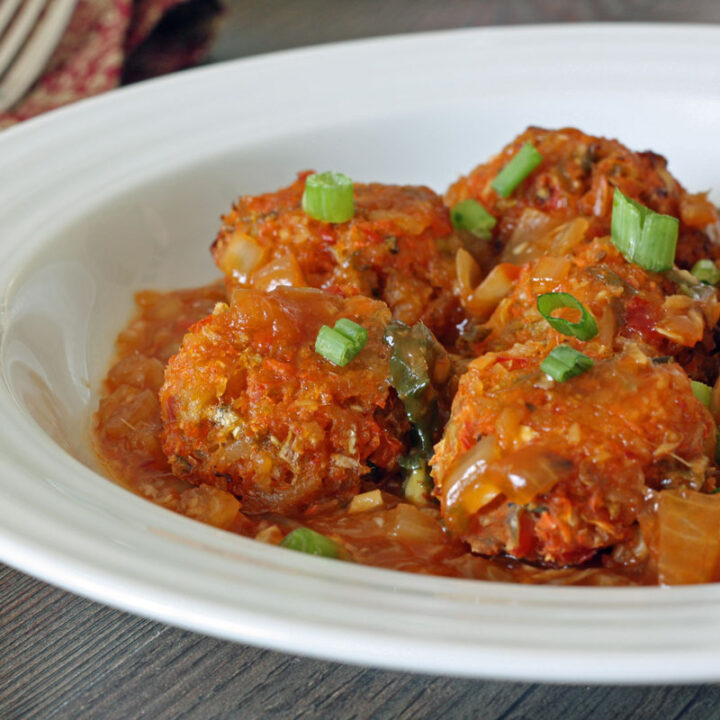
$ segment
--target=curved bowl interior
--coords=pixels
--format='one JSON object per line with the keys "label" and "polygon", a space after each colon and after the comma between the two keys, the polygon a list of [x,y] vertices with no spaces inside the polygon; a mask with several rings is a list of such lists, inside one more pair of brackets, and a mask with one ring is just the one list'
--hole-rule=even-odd
{"label": "curved bowl interior", "polygon": [[720,31],[713,28],[575,27],[440,33],[317,48],[228,64],[138,86],[66,109],[0,135],[0,192],[0,286],[3,292],[0,406],[0,555],[5,561],[72,590],[133,611],[204,632],[300,653],[405,669],[494,677],[564,681],[666,682],[720,679],[720,592],[716,586],[664,590],[522,587],[407,575],[301,556],[223,533],[150,505],[103,478],[89,443],[89,425],[117,333],[130,315],[133,291],[200,285],[218,276],[207,250],[223,214],[237,195],[279,188],[303,168],[343,170],[357,180],[427,184],[440,191],[529,125],[579,126],[589,132],[617,137],[636,150],[650,148],[670,158],[670,168],[691,191],[720,187],[716,136],[720,121]]}

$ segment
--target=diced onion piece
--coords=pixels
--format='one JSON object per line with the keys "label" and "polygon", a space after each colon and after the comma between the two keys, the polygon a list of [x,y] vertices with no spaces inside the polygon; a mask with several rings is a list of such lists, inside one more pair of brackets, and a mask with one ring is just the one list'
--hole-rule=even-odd
{"label": "diced onion piece", "polygon": [[496,440],[494,436],[489,435],[482,438],[465,453],[455,460],[442,484],[442,492],[451,520],[454,514],[452,509],[461,506],[466,513],[472,514],[493,500],[501,491],[496,487],[482,482],[483,477],[496,452]]}
{"label": "diced onion piece", "polygon": [[544,249],[540,249],[539,241],[547,235],[556,225],[556,221],[549,215],[535,208],[525,208],[522,213],[518,222],[504,248],[501,257],[503,261],[520,264],[544,255]]}
{"label": "diced onion piece", "polygon": [[707,193],[701,193],[693,194],[683,193],[680,198],[680,217],[685,224],[693,228],[702,229],[718,221],[718,217],[716,208],[707,198]]}
{"label": "diced onion piece", "polygon": [[500,495],[517,504],[524,504],[550,490],[566,473],[571,466],[569,461],[553,452],[532,444],[523,447],[501,458],[496,458],[496,439],[492,436],[486,436],[455,462],[442,485],[448,520],[452,523],[474,514]]}
{"label": "diced onion piece", "polygon": [[241,283],[246,284],[254,270],[260,266],[265,258],[267,251],[252,237],[240,231],[236,230],[230,238],[219,261],[220,269],[227,275],[233,276]]}
{"label": "diced onion piece", "polygon": [[661,320],[654,326],[656,332],[683,346],[692,347],[702,339],[705,327],[703,315],[698,308],[695,300],[685,295],[671,295],[665,298],[662,308],[663,315]]}
{"label": "diced onion piece", "polygon": [[720,560],[720,495],[706,494],[688,490],[666,490],[659,493],[657,514],[658,526],[657,530],[658,544],[657,552],[659,583],[667,585],[675,585],[714,582],[718,579],[718,567]]}
{"label": "diced onion piece", "polygon": [[352,180],[346,175],[337,172],[326,172],[307,176],[305,188],[302,199],[302,207],[306,214],[318,220],[333,223],[342,223],[351,219],[354,214],[354,200]]}
{"label": "diced onion piece", "polygon": [[341,318],[336,321],[333,329],[350,340],[357,354],[365,347],[368,337],[367,330],[361,325],[347,318]]}
{"label": "diced onion piece", "polygon": [[555,380],[559,382],[563,382],[569,379],[585,372],[591,368],[594,364],[592,359],[568,345],[563,344],[555,347],[545,358],[540,365],[540,369]]}
{"label": "diced onion piece", "polygon": [[583,217],[578,217],[553,229],[548,232],[546,237],[542,238],[538,244],[545,249],[544,251],[555,256],[562,256],[568,253],[580,243],[584,238],[589,227],[589,221]]}
{"label": "diced onion piece", "polygon": [[496,225],[497,221],[480,203],[473,199],[467,199],[456,204],[450,212],[451,222],[455,230],[464,230],[482,239],[490,239],[492,228]]}
{"label": "diced onion piece", "polygon": [[280,544],[283,547],[313,555],[332,558],[339,558],[342,553],[342,549],[339,545],[329,538],[308,528],[302,527],[294,530],[285,537]]}
{"label": "diced onion piece", "polygon": [[[598,327],[594,318],[581,302],[572,295],[564,292],[543,293],[537,297],[537,306],[538,310],[551,327],[562,334],[575,337],[581,340],[586,341],[598,335]],[[581,317],[579,321],[573,322],[563,318],[552,316],[553,311],[562,308],[568,308],[580,311]]]}
{"label": "diced onion piece", "polygon": [[720,281],[720,271],[715,263],[709,259],[701,259],[695,263],[691,270],[692,275],[702,282],[711,285],[717,285]]}
{"label": "diced onion piece", "polygon": [[502,259],[518,264],[549,257],[561,257],[569,253],[584,239],[590,224],[587,219],[579,217],[557,226],[557,221],[550,216],[534,208],[525,208],[517,224],[502,253]]}
{"label": "diced onion piece", "polygon": [[230,526],[240,510],[241,504],[231,493],[205,484],[181,492],[178,508],[178,512],[207,524],[226,529]]}
{"label": "diced onion piece", "polygon": [[364,512],[384,506],[381,491],[377,489],[371,491],[355,495],[352,499],[348,507],[348,514],[354,514]]}
{"label": "diced onion piece", "polygon": [[540,446],[530,444],[515,451],[502,459],[490,464],[487,473],[487,481],[494,485],[511,503],[524,504],[549,491],[567,472],[572,466],[572,462],[557,454]]}
{"label": "diced onion piece", "polygon": [[704,405],[709,408],[711,402],[712,388],[707,384],[697,381],[691,381],[691,386],[694,396]]}
{"label": "diced onion piece", "polygon": [[471,294],[479,282],[481,271],[479,265],[467,250],[460,248],[456,254],[456,272],[460,294],[464,296]]}
{"label": "diced onion piece", "polygon": [[714,327],[720,320],[720,302],[717,292],[714,287],[700,281],[688,271],[674,267],[674,268],[666,273],[666,277],[677,284],[681,292],[698,303],[708,327]]}
{"label": "diced onion piece", "polygon": [[532,278],[535,282],[556,282],[560,281],[566,277],[571,266],[570,262],[566,257],[544,256],[535,263],[531,270]]}
{"label": "diced onion piece", "polygon": [[479,321],[484,321],[488,319],[502,299],[510,293],[520,273],[520,268],[509,263],[502,263],[495,266],[465,302],[466,309]]}
{"label": "diced onion piece", "polygon": [[255,540],[269,544],[277,545],[280,544],[283,539],[283,533],[277,525],[270,525],[257,533],[254,538]]}
{"label": "diced onion piece", "polygon": [[286,253],[275,258],[261,267],[253,274],[252,283],[253,287],[260,290],[269,292],[279,287],[306,287],[307,283],[298,262],[292,253]]}
{"label": "diced onion piece", "polygon": [[628,261],[633,262],[650,271],[659,272],[669,270],[673,267],[678,235],[679,221],[672,216],[659,214],[624,195],[619,189],[615,188],[613,199],[613,208],[611,222],[611,235],[612,241]]}
{"label": "diced onion piece", "polygon": [[519,184],[535,170],[542,161],[542,156],[531,143],[526,142],[520,149],[516,155],[510,160],[494,179],[491,184],[492,188],[503,198],[509,197]]}
{"label": "diced onion piece", "polygon": [[401,503],[388,512],[386,518],[388,535],[396,538],[402,542],[414,544],[441,543],[444,535],[443,529],[437,521],[414,506],[406,503]]}

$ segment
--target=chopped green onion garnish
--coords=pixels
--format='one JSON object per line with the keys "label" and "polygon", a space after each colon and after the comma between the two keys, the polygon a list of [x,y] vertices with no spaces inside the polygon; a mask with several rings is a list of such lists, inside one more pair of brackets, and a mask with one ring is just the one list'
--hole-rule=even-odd
{"label": "chopped green onion garnish", "polygon": [[543,158],[531,143],[525,143],[519,151],[510,161],[498,174],[491,183],[492,188],[503,198],[508,198],[521,182],[541,163]]}
{"label": "chopped green onion garnish", "polygon": [[[572,294],[561,292],[540,294],[537,299],[537,308],[547,322],[556,330],[564,335],[573,336],[584,341],[595,337],[598,333],[598,328],[594,318],[581,302],[579,302]],[[559,308],[571,308],[581,311],[581,318],[577,323],[561,318],[553,317],[552,312]]]}
{"label": "chopped green onion garnish", "polygon": [[315,351],[329,361],[338,366],[343,367],[349,363],[358,353],[355,345],[352,340],[335,330],[323,324],[318,333],[315,345]]}
{"label": "chopped green onion garnish", "polygon": [[341,173],[335,172],[325,172],[314,174],[307,177],[302,200],[302,207],[306,214],[316,219],[332,223],[340,223],[348,221],[353,217],[354,209],[353,182],[349,177]]}
{"label": "chopped green onion garnish", "polygon": [[368,336],[366,329],[357,323],[346,318],[340,318],[335,324],[334,329],[324,325],[319,330],[315,345],[315,351],[337,366],[344,367],[360,353],[366,344]]}
{"label": "chopped green onion garnish", "polygon": [[563,344],[555,347],[546,357],[540,365],[541,370],[558,382],[563,382],[573,377],[581,374],[590,369],[594,364],[592,359],[568,345]]}
{"label": "chopped green onion garnish", "polygon": [[691,385],[693,393],[700,402],[708,408],[710,405],[712,388],[704,383],[697,381],[691,381]]}
{"label": "chopped green onion garnish", "polygon": [[613,199],[613,207],[611,223],[611,235],[612,241],[626,259],[639,265],[649,271],[658,272],[670,270],[673,266],[678,235],[679,222],[677,218],[656,213],[643,205],[625,196],[619,189],[615,188]]}
{"label": "chopped green onion garnish", "polygon": [[[716,463],[720,465],[720,429],[716,434],[716,446],[714,458]],[[715,493],[720,492],[720,488],[719,488],[712,492]]]}
{"label": "chopped green onion garnish", "polygon": [[352,320],[345,318],[341,318],[334,324],[334,330],[351,340],[358,353],[362,350],[367,342],[368,336],[367,330],[362,326]]}
{"label": "chopped green onion garnish", "polygon": [[314,555],[332,558],[337,558],[341,556],[342,552],[341,548],[335,542],[323,535],[308,528],[296,528],[291,532],[281,541],[280,546],[309,554]]}
{"label": "chopped green onion garnish", "polygon": [[477,237],[488,240],[491,236],[491,230],[496,225],[497,221],[482,205],[475,200],[471,199],[467,199],[455,205],[452,209],[450,214],[452,226],[456,230],[466,230]]}
{"label": "chopped green onion garnish", "polygon": [[692,275],[702,282],[711,285],[717,285],[720,280],[720,271],[715,263],[709,259],[701,259],[695,263],[691,270]]}

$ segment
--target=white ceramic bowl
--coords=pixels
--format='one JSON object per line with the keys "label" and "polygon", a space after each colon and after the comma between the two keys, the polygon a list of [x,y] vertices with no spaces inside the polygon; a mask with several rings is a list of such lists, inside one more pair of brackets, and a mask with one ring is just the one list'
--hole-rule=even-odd
{"label": "white ceramic bowl", "polygon": [[301,654],[403,669],[486,677],[579,682],[652,682],[720,680],[720,586],[631,589],[529,587],[415,576],[305,556],[237,537],[172,514],[126,492],[99,474],[88,441],[88,425],[117,332],[127,320],[136,289],[197,285],[217,276],[207,250],[222,214],[238,194],[272,189],[288,183],[299,168],[339,169],[359,180],[430,184],[440,191],[528,125],[575,125],[593,133],[615,136],[637,149],[651,148],[669,157],[671,170],[693,191],[720,187],[720,28],[612,25],[461,31],[358,42],[266,56],[193,71],[84,102],[0,134],[0,272],[2,344],[0,350],[0,558],[53,583],[120,608],[210,634]]}

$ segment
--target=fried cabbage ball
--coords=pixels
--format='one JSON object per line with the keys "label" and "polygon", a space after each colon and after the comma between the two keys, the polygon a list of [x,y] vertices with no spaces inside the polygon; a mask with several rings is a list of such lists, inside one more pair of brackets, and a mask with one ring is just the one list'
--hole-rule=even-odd
{"label": "fried cabbage ball", "polygon": [[351,221],[335,224],[314,219],[304,212],[301,205],[306,177],[312,173],[305,172],[290,186],[273,193],[241,197],[223,220],[223,225],[212,247],[215,262],[226,276],[229,287],[250,287],[269,291],[278,286],[313,287],[346,297],[361,295],[382,299],[390,308],[394,318],[410,325],[422,320],[442,342],[452,343],[457,334],[456,325],[464,319],[454,288],[456,251],[461,244],[452,229],[448,212],[439,196],[426,187],[374,184],[354,184],[355,212]]}
{"label": "fried cabbage ball", "polygon": [[[589,341],[576,344],[577,349],[596,355],[608,355],[622,348],[622,343],[630,339],[642,344],[647,353],[658,356],[674,356],[694,379],[713,385],[718,373],[718,359],[713,331],[720,317],[720,302],[714,288],[700,283],[687,272],[674,271],[670,276],[648,272],[638,265],[627,261],[606,236],[578,246],[563,256],[545,256],[524,265],[507,296],[501,301],[484,326],[487,335],[476,347],[477,354],[489,351],[500,352],[516,344],[535,340],[557,344],[569,339],[551,327],[537,309],[537,298],[543,293],[567,292],[585,306],[597,322],[598,334]],[[564,310],[553,314],[577,322],[578,310]]]}
{"label": "fried cabbage ball", "polygon": [[474,552],[490,556],[504,554],[530,562],[559,566],[583,563],[602,549],[638,541],[638,521],[647,510],[648,489],[706,489],[706,477],[715,449],[715,424],[708,409],[694,396],[689,379],[676,362],[656,362],[630,341],[623,351],[609,358],[595,360],[593,368],[562,383],[550,379],[539,367],[547,347],[531,342],[502,353],[488,353],[474,360],[460,382],[450,420],[432,461],[436,495],[441,501],[443,518],[451,531],[469,543]]}
{"label": "fried cabbage ball", "polygon": [[[389,349],[382,337],[391,316],[385,304],[363,296],[344,298],[312,289],[279,288],[270,292],[251,289],[235,289],[229,306],[220,302],[210,316],[195,324],[185,336],[180,351],[170,359],[159,395],[163,419],[162,444],[174,474],[195,483],[206,483],[239,496],[245,513],[276,512],[291,515],[300,513],[313,503],[334,499],[341,502],[355,495],[372,468],[393,469],[406,449],[404,440],[409,430],[403,407],[389,384]],[[321,325],[333,327],[338,318],[348,318],[368,330],[366,347],[344,367],[337,367],[314,350]]]}
{"label": "fried cabbage ball", "polygon": [[[676,262],[682,268],[689,268],[702,257],[720,261],[720,244],[714,241],[717,236],[717,209],[706,199],[706,193],[688,194],[668,171],[666,159],[653,152],[633,152],[615,140],[591,136],[571,127],[554,131],[530,126],[487,163],[478,166],[448,189],[445,200],[450,208],[468,198],[476,200],[498,220],[493,232],[494,248],[502,261],[518,263],[537,257],[546,249],[536,242],[549,230],[574,218],[583,217],[589,220],[588,238],[609,234],[614,188],[619,188],[624,194],[657,212],[677,217],[680,223]],[[491,186],[493,179],[526,142],[532,144],[542,156],[542,163],[506,198],[501,198]]]}

